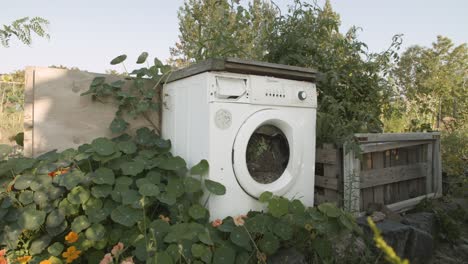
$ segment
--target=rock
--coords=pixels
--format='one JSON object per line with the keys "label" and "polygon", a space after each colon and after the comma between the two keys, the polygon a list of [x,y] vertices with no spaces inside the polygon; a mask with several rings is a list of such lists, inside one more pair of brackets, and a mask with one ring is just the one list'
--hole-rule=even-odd
{"label": "rock", "polygon": [[432,235],[420,229],[411,226],[411,230],[410,235],[406,244],[405,252],[403,256],[408,259],[409,259],[411,263],[429,263],[432,257],[434,250],[434,240]]}
{"label": "rock", "polygon": [[376,211],[378,212],[373,212],[371,216],[370,216],[375,223],[383,221],[386,217],[386,216],[387,215],[382,212]]}
{"label": "rock", "polygon": [[386,205],[379,203],[369,203],[369,204],[366,210],[367,215],[371,215],[375,212],[381,212],[385,214],[386,218],[395,221],[399,221],[401,220],[401,216],[397,213],[396,213],[389,209]]}
{"label": "rock", "polygon": [[273,255],[269,257],[267,263],[270,264],[282,264],[286,263],[291,264],[307,264],[307,262],[305,256],[294,248],[287,248],[285,249],[281,249]]}
{"label": "rock", "polygon": [[433,213],[425,212],[419,212],[417,213],[409,214],[404,217],[401,222],[406,225],[409,225],[426,232],[427,233],[431,235],[435,235],[435,216]]}

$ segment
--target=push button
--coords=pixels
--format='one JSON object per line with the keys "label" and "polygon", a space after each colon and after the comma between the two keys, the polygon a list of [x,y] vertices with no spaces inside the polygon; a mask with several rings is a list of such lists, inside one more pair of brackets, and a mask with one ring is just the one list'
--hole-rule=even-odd
{"label": "push button", "polygon": [[298,94],[298,98],[302,101],[306,99],[307,97],[307,93],[304,91],[299,91]]}

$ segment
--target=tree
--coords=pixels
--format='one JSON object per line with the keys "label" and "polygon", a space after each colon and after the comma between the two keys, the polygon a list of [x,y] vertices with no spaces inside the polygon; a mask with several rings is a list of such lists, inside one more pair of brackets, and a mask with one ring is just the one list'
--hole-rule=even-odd
{"label": "tree", "polygon": [[9,47],[9,43],[12,38],[16,38],[23,43],[29,46],[32,42],[32,37],[31,32],[35,33],[39,37],[49,38],[49,34],[44,30],[49,23],[49,21],[43,18],[39,17],[33,17],[31,20],[28,16],[20,19],[13,21],[11,25],[3,25],[3,29],[0,29],[0,42],[3,47]]}
{"label": "tree", "polygon": [[262,59],[267,50],[268,39],[271,31],[273,30],[277,12],[274,6],[268,2],[261,0],[255,0],[249,3],[247,7],[240,5],[239,1],[217,0],[187,0],[180,9],[178,14],[180,31],[179,40],[171,50],[172,62],[177,65],[182,65],[192,62],[203,60],[207,58],[232,56],[240,58],[255,59]]}
{"label": "tree", "polygon": [[426,123],[430,126],[440,128],[440,121],[445,118],[453,118],[459,126],[468,120],[468,50],[466,43],[456,46],[448,37],[438,36],[437,41],[432,44],[432,47],[411,46],[403,54],[399,63],[393,72],[396,81],[402,95],[406,102],[407,108],[407,112],[413,121],[412,122]]}

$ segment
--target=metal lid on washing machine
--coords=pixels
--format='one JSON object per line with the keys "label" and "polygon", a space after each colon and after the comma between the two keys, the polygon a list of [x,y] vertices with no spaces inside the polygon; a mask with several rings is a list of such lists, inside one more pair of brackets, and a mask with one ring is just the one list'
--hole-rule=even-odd
{"label": "metal lid on washing machine", "polygon": [[195,75],[205,72],[214,71],[219,71],[266,76],[302,81],[315,82],[317,77],[318,72],[314,69],[294,66],[257,61],[237,59],[235,58],[212,58],[173,72],[164,83],[168,83]]}

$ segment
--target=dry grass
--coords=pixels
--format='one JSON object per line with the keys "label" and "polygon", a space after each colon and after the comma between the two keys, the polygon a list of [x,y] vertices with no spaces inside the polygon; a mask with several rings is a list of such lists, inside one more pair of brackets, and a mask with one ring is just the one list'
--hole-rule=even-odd
{"label": "dry grass", "polygon": [[0,113],[0,144],[15,144],[14,138],[13,140],[11,139],[18,133],[23,131],[23,119],[24,115],[22,111],[20,112],[9,113],[3,112],[5,113]]}

